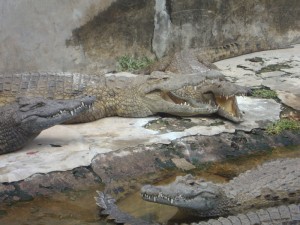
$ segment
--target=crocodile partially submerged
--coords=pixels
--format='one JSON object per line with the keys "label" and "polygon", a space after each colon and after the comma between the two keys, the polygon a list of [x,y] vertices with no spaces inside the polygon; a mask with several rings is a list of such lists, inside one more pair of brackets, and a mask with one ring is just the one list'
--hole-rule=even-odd
{"label": "crocodile partially submerged", "polygon": [[206,182],[199,179],[195,179],[192,175],[180,176],[171,184],[160,186],[147,185],[142,187],[141,192],[142,198],[147,201],[175,206],[180,209],[199,217],[212,217],[233,215],[251,210],[255,208],[261,208],[290,203],[300,203],[300,158],[294,159],[281,159],[274,161],[268,162],[260,166],[256,169],[243,173],[229,182],[224,184],[215,184],[211,182]]}
{"label": "crocodile partially submerged", "polygon": [[[176,181],[167,186],[144,186],[141,191],[143,199],[148,201],[176,206],[188,213],[191,213],[199,217],[199,223],[191,223],[194,225],[234,225],[253,224],[257,225],[262,224],[300,224],[300,169],[299,167],[300,159],[281,159],[265,163],[257,168],[243,173],[226,184],[215,184],[196,179],[189,175],[182,177],[177,177]],[[100,208],[100,215],[107,216],[116,223],[121,224],[137,224],[141,225],[158,224],[154,222],[145,221],[135,218],[127,213],[121,211],[115,204],[115,200],[109,195],[98,191],[98,196],[95,197],[96,203]],[[209,217],[218,218],[208,220]]]}
{"label": "crocodile partially submerged", "polygon": [[[242,213],[226,217],[220,217],[216,219],[210,219],[207,221],[194,222],[190,225],[247,225],[245,224],[254,225],[300,225],[300,204],[290,204],[288,205],[282,205],[275,207],[271,207],[254,211],[251,211],[247,213]],[[156,222],[152,221],[147,221],[142,219],[136,218],[129,214],[120,210],[116,204],[115,205],[116,200],[111,196],[102,192],[98,191],[98,195],[99,196],[95,197],[96,203],[100,209],[100,216],[105,218],[109,218],[109,221],[112,221],[117,224],[140,225],[160,225]],[[188,223],[183,223],[186,225]]]}
{"label": "crocodile partially submerged", "polygon": [[20,149],[33,139],[43,130],[71,119],[90,108],[95,99],[94,97],[87,97],[89,96],[78,99],[68,100],[54,100],[38,98],[27,98],[23,97],[17,98],[15,102],[10,103],[4,106],[0,107],[0,154],[12,152]]}
{"label": "crocodile partially submerged", "polygon": [[[70,73],[28,73],[8,75],[0,75],[0,105],[4,105],[15,101],[17,97],[23,96],[32,97],[42,97],[48,99],[73,99],[83,95],[89,95],[97,97],[93,108],[68,121],[68,123],[80,123],[93,121],[105,117],[113,116],[132,117],[144,117],[160,113],[165,113],[178,116],[183,116],[206,115],[218,112],[220,108],[224,108],[216,99],[216,95],[224,93],[229,96],[222,96],[223,100],[235,94],[245,94],[248,90],[244,90],[238,86],[232,86],[232,91],[229,84],[218,85],[216,89],[213,84],[227,82],[222,80],[223,75],[217,71],[212,70],[200,74],[197,73],[184,76],[177,74],[155,73],[149,76],[141,76],[129,75],[123,76],[111,75],[101,76]],[[197,102],[188,94],[180,94],[180,89],[189,88],[203,90],[201,96],[206,96],[207,102]],[[236,116],[238,121],[240,118],[240,113],[228,113]]]}

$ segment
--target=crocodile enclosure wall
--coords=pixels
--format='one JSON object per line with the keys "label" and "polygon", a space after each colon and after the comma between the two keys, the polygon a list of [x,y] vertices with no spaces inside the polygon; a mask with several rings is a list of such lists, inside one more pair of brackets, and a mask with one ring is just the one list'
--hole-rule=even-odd
{"label": "crocodile enclosure wall", "polygon": [[169,51],[178,48],[220,45],[235,41],[256,41],[262,39],[270,42],[283,43],[299,43],[300,37],[300,0],[256,0],[252,1],[244,0],[223,1],[219,0],[104,0],[67,0],[63,1],[57,0],[48,1],[44,0],[14,0],[14,1],[0,1],[1,20],[0,25],[0,72],[49,71],[71,71],[93,73],[102,73],[109,70],[114,70],[116,57],[127,54],[144,55],[151,57],[161,57]]}

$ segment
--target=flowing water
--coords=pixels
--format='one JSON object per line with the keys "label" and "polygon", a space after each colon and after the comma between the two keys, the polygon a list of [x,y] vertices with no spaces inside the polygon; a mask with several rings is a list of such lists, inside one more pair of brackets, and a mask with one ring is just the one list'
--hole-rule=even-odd
{"label": "flowing water", "polygon": [[[85,191],[59,193],[48,197],[38,197],[31,201],[25,202],[20,202],[7,206],[0,207],[0,224],[3,225],[92,225],[99,225],[110,224],[99,218],[98,213],[98,209],[95,203],[94,196],[96,196],[96,190],[103,190],[103,186],[98,185]],[[197,169],[190,172],[197,176],[216,182],[225,182],[242,172],[258,165],[265,161],[278,158],[291,157],[300,157],[300,146],[290,148],[279,148],[262,153],[223,162],[206,164],[202,169]],[[143,201],[140,197],[139,192],[136,192],[117,203],[121,209],[137,217],[149,220],[154,220],[166,224],[173,224],[168,220],[174,221],[189,220],[183,215],[176,215],[177,209],[170,206],[161,205]],[[170,171],[170,177],[159,184],[168,183],[174,180],[177,175],[184,175],[185,173],[178,171]],[[166,173],[166,171],[161,173]]]}

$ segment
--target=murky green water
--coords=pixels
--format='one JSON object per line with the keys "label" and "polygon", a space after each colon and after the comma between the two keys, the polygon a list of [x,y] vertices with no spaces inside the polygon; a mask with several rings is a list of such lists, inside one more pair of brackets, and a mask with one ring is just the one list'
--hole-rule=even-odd
{"label": "murky green water", "polygon": [[[28,202],[20,202],[10,206],[0,207],[0,224],[7,225],[80,225],[99,225],[110,224],[104,221],[100,221],[98,214],[98,209],[95,203],[94,196],[96,196],[96,191],[104,188],[100,186],[95,186],[86,191],[61,193],[48,197],[40,197]],[[221,163],[208,164],[201,169],[197,169],[190,172],[197,176],[216,182],[225,182],[233,177],[246,170],[250,169],[263,162],[271,159],[287,157],[300,157],[300,146],[292,148],[280,148],[270,151]],[[173,207],[146,202],[140,198],[139,191],[118,202],[119,207],[132,215],[149,220],[154,220],[165,224],[170,220],[177,221],[190,219],[180,215],[175,216],[177,209]],[[186,174],[178,171],[172,171],[169,178],[159,183],[168,183],[174,180],[177,175]],[[167,223],[172,225],[172,222]]]}

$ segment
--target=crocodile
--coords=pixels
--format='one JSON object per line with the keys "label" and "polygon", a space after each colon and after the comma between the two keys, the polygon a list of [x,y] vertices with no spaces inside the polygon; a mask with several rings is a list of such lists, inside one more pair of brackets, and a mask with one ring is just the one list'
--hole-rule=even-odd
{"label": "crocodile", "polygon": [[260,40],[256,42],[247,42],[239,43],[235,42],[226,44],[221,46],[211,47],[189,48],[174,52],[160,59],[154,63],[145,68],[137,72],[139,73],[148,74],[154,71],[168,71],[174,73],[182,74],[186,74],[198,72],[205,72],[212,69],[218,69],[213,63],[225,59],[242,55],[254,52],[256,52],[275,49],[290,48],[292,45],[282,44],[278,44]]}
{"label": "crocodile", "polygon": [[[192,175],[180,176],[176,178],[175,182],[164,186],[153,186],[147,185],[141,188],[141,192],[142,198],[147,201],[175,206],[187,213],[200,217],[198,223],[192,223],[192,225],[215,225],[270,224],[300,224],[300,167],[299,169],[300,157],[293,159],[280,159],[267,162],[255,169],[247,171],[225,184],[214,184],[210,182],[206,182],[201,179],[195,179]],[[117,201],[108,194],[98,191],[98,195],[95,200],[100,209],[100,215],[110,217],[108,218],[119,224],[138,224],[140,225],[159,224],[155,222],[144,221],[134,217],[120,210],[115,203]]]}
{"label": "crocodile", "polygon": [[116,201],[111,195],[104,193],[100,191],[97,191],[97,197],[95,197],[96,203],[99,206],[100,210],[100,215],[102,216],[109,217],[109,219],[114,221],[115,223],[120,224],[141,225],[158,225],[157,223],[151,222],[137,218],[136,218],[125,212],[121,211],[115,203]]}
{"label": "crocodile", "polygon": [[43,130],[68,120],[87,110],[91,107],[95,99],[96,98],[87,96],[82,98],[70,100],[54,100],[39,98],[31,98],[23,97],[17,98],[15,102],[10,103],[0,107],[0,154],[2,154],[16,151],[20,149],[33,139]]}
{"label": "crocodile", "polygon": [[211,219],[207,221],[203,221],[198,223],[194,223],[191,225],[242,225],[246,224],[261,225],[300,225],[300,204],[290,204],[288,205],[283,205],[275,207],[271,207],[266,209],[262,209],[255,211],[251,211],[245,214],[239,214],[234,216],[222,217],[215,219]]}
{"label": "crocodile", "polygon": [[170,92],[172,96],[176,96],[176,98],[191,98],[194,105],[201,104],[199,105],[205,104],[214,106],[218,106],[218,110],[216,114],[233,122],[238,123],[243,121],[243,115],[238,105],[237,98],[235,97],[251,94],[251,89],[246,87],[241,86],[227,81],[222,78],[214,79],[207,79],[199,86],[186,86],[180,89],[176,90]]}
{"label": "crocodile", "polygon": [[[151,65],[136,72],[144,74],[148,74],[154,71],[158,71],[171,72],[177,74],[204,73],[213,69],[219,69],[212,63],[217,61],[250,53],[274,49],[288,48],[292,46],[283,43],[277,44],[262,40],[255,42],[247,42],[239,43],[235,42],[223,45],[224,46],[211,47],[189,48],[174,52],[160,59]],[[231,94],[229,99],[227,95],[217,99],[211,96],[207,102],[207,96],[203,97],[201,90],[196,90],[192,88],[185,89],[181,89],[179,93],[184,96],[193,96],[194,101],[201,104],[209,102],[215,104],[216,100],[220,100],[218,104],[222,103],[220,108],[217,114],[234,122],[242,122],[243,120],[237,102],[235,94]],[[235,84],[228,82],[225,83],[225,79],[223,79],[225,84],[223,90],[230,90]],[[216,85],[214,90],[218,90],[217,85]]]}
{"label": "crocodile", "polygon": [[[220,217],[216,219],[210,219],[207,221],[200,221],[191,223],[190,225],[243,225],[247,224],[256,225],[269,225],[273,224],[282,225],[300,225],[300,204],[289,204],[287,205],[282,205],[275,207],[268,207],[270,208],[256,210],[229,216],[227,217]],[[116,201],[111,195],[103,193],[104,192],[97,191],[98,195],[99,196],[95,197],[96,203],[100,209],[100,216],[107,218],[107,217],[112,221],[117,224],[144,225],[158,225],[160,224],[153,221],[148,221],[138,218],[136,218],[128,213],[121,211],[115,203]],[[188,223],[183,223],[186,225]]]}
{"label": "crocodile", "polygon": [[[213,83],[222,82],[223,75],[218,71],[213,70],[202,73],[199,77],[199,73],[189,74],[189,76],[183,76],[179,74],[158,73],[154,73],[148,76],[141,76],[129,74],[121,75],[108,74],[104,76],[89,75],[74,73],[26,73],[18,74],[0,75],[0,105],[4,105],[14,101],[20,96],[35,97],[42,97],[48,99],[73,99],[85,95],[90,95],[96,97],[93,108],[83,113],[68,121],[67,123],[80,123],[93,121],[105,117],[113,116],[130,117],[144,117],[160,113],[165,113],[178,116],[208,115],[218,112],[220,108],[218,101],[215,102],[214,93],[227,93],[230,95],[236,94],[236,90],[241,90],[237,85],[235,90],[226,89],[226,85],[219,85],[219,89],[215,89]],[[209,95],[210,100],[213,104],[195,102],[191,96],[185,95],[180,95],[180,88],[192,87],[198,90],[203,88],[208,90],[203,95]],[[240,91],[242,94],[248,91]]]}
{"label": "crocodile", "polygon": [[[170,54],[162,58],[158,61],[139,71],[137,73],[148,74],[154,71],[159,71],[170,72],[176,74],[204,73],[211,70],[217,70],[218,68],[212,63],[221,60],[228,58],[259,51],[291,47],[290,45],[270,43],[263,41],[258,41],[260,42],[231,43],[221,46],[213,47],[191,48],[181,50]],[[193,88],[184,88],[179,91],[180,95],[178,96],[193,96],[194,102],[201,104],[211,102],[215,104],[216,100],[220,100],[218,104],[222,103],[220,108],[217,114],[234,122],[242,122],[243,120],[237,102],[236,97],[238,94],[223,95],[223,97],[217,99],[212,96],[208,98],[202,94],[201,89],[197,90]],[[222,90],[231,90],[235,84],[226,81],[223,76],[224,89],[223,87]],[[216,83],[214,90],[221,90]],[[233,88],[237,90],[242,88]]]}
{"label": "crocodile", "polygon": [[175,206],[184,211],[200,217],[212,217],[232,215],[251,210],[255,208],[264,208],[283,204],[300,202],[300,158],[292,159],[280,159],[268,162],[263,164],[257,168],[241,174],[227,183],[223,184],[216,184],[198,179],[189,174],[184,176],[178,176],[174,182],[170,184],[160,186],[146,185],[141,188],[141,194],[143,199],[147,201]]}

